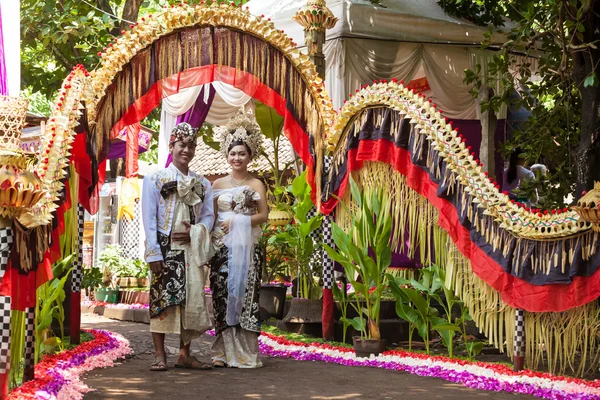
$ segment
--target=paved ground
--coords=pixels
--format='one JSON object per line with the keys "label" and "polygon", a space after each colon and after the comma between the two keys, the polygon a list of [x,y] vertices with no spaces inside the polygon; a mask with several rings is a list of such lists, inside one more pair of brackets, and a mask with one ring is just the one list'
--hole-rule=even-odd
{"label": "paved ground", "polygon": [[[220,399],[330,399],[334,400],[359,399],[445,399],[453,400],[486,399],[530,399],[534,397],[473,390],[438,379],[420,377],[400,372],[370,368],[348,367],[325,363],[263,357],[264,368],[255,370],[215,369],[208,371],[189,371],[172,368],[178,349],[178,338],[174,335],[167,336],[169,372],[149,372],[148,367],[153,358],[153,348],[147,324],[111,320],[94,314],[83,314],[82,319],[83,328],[105,329],[120,333],[130,340],[134,353],[133,357],[115,368],[93,371],[85,376],[84,383],[96,390],[84,396],[86,400],[103,399]],[[192,346],[193,353],[201,360],[210,361],[209,350],[213,337],[204,336]]]}

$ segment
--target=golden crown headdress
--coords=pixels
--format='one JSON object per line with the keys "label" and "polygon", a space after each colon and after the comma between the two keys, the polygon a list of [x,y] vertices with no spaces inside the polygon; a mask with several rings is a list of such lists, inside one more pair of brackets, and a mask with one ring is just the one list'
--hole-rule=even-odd
{"label": "golden crown headdress", "polygon": [[227,156],[230,145],[237,141],[241,141],[249,147],[251,153],[251,157],[255,157],[262,149],[262,143],[263,139],[259,126],[251,112],[246,112],[242,109],[225,125],[215,128],[215,132],[220,136],[220,150],[223,155]]}

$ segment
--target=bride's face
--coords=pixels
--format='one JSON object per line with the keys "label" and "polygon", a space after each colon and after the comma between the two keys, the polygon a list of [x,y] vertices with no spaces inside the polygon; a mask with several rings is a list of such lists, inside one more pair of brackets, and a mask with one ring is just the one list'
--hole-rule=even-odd
{"label": "bride's face", "polygon": [[250,161],[250,154],[248,150],[245,145],[236,145],[229,150],[228,155],[228,162],[233,170],[242,172],[247,171],[248,165]]}

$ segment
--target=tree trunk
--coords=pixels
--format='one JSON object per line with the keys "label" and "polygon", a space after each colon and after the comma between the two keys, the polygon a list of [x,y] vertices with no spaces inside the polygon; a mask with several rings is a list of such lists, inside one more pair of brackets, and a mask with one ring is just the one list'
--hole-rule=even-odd
{"label": "tree trunk", "polygon": [[[483,170],[488,172],[490,177],[495,177],[495,134],[497,123],[496,115],[492,107],[488,107],[486,110],[481,112],[480,121],[482,129],[481,133],[482,135],[479,153],[479,157],[480,161],[483,165]],[[489,100],[494,94],[492,89],[484,85],[479,92],[477,100],[478,107],[482,102],[488,102]]]}
{"label": "tree trunk", "polygon": [[577,151],[576,161],[577,179],[575,198],[579,198],[584,190],[589,190],[593,188],[594,181],[600,181],[600,86],[581,88],[582,106],[582,113],[580,133],[580,139]]}
{"label": "tree trunk", "polygon": [[[600,58],[600,49],[588,47],[585,51],[579,51],[572,53],[574,66],[573,77],[580,89],[582,104],[582,109],[579,144],[577,149],[576,164],[577,178],[575,196],[576,200],[581,197],[582,192],[593,188],[594,181],[600,181],[600,85],[584,87],[584,80],[593,73],[600,79],[600,72],[597,68]],[[600,21],[600,1],[594,1],[584,20],[585,31],[583,43],[596,43],[600,37],[599,31]]]}
{"label": "tree trunk", "polygon": [[131,22],[136,23],[138,18],[139,11],[142,1],[143,0],[127,0],[124,6],[122,14],[122,20],[120,24],[120,30],[127,30]]}

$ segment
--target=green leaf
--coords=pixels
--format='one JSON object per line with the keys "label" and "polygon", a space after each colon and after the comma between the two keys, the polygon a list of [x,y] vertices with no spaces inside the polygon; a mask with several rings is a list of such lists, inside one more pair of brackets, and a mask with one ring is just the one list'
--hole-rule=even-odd
{"label": "green leaf", "polygon": [[306,188],[308,185],[306,181],[306,172],[305,170],[302,174],[297,177],[292,181],[291,190],[293,195],[298,198],[304,198],[304,195],[306,191]]}
{"label": "green leaf", "polygon": [[255,101],[255,114],[256,120],[260,127],[262,133],[273,142],[279,135],[281,135],[284,123],[284,118],[280,115],[272,108],[256,100]]}
{"label": "green leaf", "polygon": [[432,326],[433,331],[434,330],[439,331],[452,331],[456,332],[460,331],[460,328],[453,324],[451,324],[447,322],[443,322]]}
{"label": "green leaf", "polygon": [[599,82],[598,78],[594,72],[587,76],[586,79],[584,81],[584,87],[594,87],[598,85],[600,83]]}
{"label": "green leaf", "polygon": [[465,348],[466,346],[467,350],[471,356],[475,356],[479,354],[483,350],[484,346],[485,345],[481,342],[469,342],[465,343]]}
{"label": "green leaf", "polygon": [[357,184],[352,177],[350,174],[349,178],[352,200],[354,200],[359,208],[362,208],[362,205],[363,201],[362,196]]}

